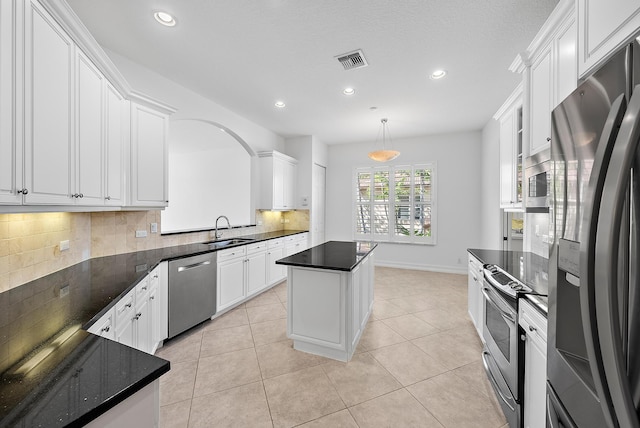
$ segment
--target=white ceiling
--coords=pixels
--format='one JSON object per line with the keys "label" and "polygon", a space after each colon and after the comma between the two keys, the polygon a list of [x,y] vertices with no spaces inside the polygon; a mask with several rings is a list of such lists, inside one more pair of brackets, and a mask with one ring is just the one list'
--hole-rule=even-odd
{"label": "white ceiling", "polygon": [[[149,68],[284,137],[314,135],[327,144],[373,141],[379,132],[380,118],[387,117],[392,139],[481,129],[517,85],[519,77],[506,70],[518,53],[524,51],[557,3],[556,0],[144,0],[67,0],[100,44]],[[369,67],[346,71],[333,56],[361,48],[369,63]],[[172,29],[155,23],[152,12],[158,9],[172,13],[179,23]],[[441,81],[430,80],[428,74],[441,67],[450,73]],[[355,95],[348,97],[341,93],[346,86],[355,87]],[[274,107],[276,99],[286,102],[284,110]]]}

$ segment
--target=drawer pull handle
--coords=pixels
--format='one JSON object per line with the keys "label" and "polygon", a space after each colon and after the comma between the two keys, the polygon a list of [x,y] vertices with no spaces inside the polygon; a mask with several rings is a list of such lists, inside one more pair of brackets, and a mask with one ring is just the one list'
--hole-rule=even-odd
{"label": "drawer pull handle", "polygon": [[132,307],[132,303],[131,302],[124,305],[126,306],[124,307],[128,308]]}
{"label": "drawer pull handle", "polygon": [[107,326],[103,328],[100,330],[103,332],[109,332],[110,330],[110,326]]}

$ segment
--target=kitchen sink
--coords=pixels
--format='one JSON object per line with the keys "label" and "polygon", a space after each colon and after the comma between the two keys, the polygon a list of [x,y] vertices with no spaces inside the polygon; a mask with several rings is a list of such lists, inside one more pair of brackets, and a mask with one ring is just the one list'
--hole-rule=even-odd
{"label": "kitchen sink", "polygon": [[254,239],[246,238],[233,238],[229,239],[219,240],[207,242],[203,243],[209,246],[210,249],[215,249],[224,248],[230,246],[245,244],[254,241]]}

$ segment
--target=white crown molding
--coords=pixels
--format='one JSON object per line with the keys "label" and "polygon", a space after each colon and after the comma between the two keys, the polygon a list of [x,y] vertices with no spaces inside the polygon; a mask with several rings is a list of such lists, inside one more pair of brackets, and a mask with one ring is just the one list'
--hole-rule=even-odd
{"label": "white crown molding", "polygon": [[523,94],[523,84],[521,81],[518,85],[506,100],[503,104],[493,116],[493,119],[498,120],[502,117],[507,110],[511,108],[514,104]]}

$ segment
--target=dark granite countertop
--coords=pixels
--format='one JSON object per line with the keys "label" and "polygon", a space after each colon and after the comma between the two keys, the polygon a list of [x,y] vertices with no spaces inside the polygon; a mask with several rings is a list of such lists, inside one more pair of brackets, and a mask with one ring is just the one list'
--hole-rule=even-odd
{"label": "dark granite countertop", "polygon": [[[157,357],[83,331],[96,321],[161,262],[214,251],[204,244],[185,245],[91,259],[14,288],[0,294],[0,426],[60,426],[85,424],[130,396],[169,370],[169,362]],[[301,231],[280,231],[242,236],[257,242],[305,232]]]}
{"label": "dark granite countertop", "polygon": [[278,264],[301,267],[332,270],[345,271],[349,272],[353,270],[361,260],[376,248],[377,244],[369,242],[335,241],[329,241],[319,245],[282,259],[275,262]]}
{"label": "dark granite countertop", "polygon": [[499,266],[515,278],[519,280],[530,287],[534,290],[534,294],[526,297],[531,301],[546,314],[548,303],[547,294],[548,296],[548,259],[531,252],[510,251],[477,249],[468,249],[468,252],[475,256],[484,264],[493,264]]}

